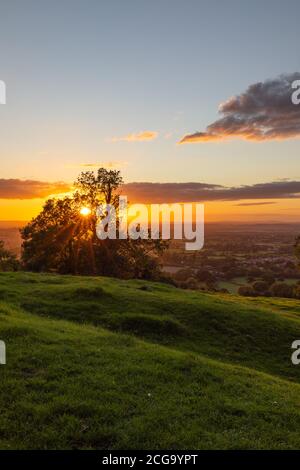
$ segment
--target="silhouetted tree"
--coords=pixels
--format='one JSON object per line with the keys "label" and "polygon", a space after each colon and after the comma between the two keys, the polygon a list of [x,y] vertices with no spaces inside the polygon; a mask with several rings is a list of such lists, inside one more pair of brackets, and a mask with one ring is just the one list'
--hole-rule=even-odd
{"label": "silhouetted tree", "polygon": [[[60,273],[83,274],[98,274],[128,278],[133,277],[137,278],[158,279],[160,275],[158,257],[167,245],[160,240],[99,240],[96,234],[97,215],[96,210],[100,203],[112,204],[117,208],[120,188],[123,181],[119,171],[101,168],[96,172],[82,172],[74,184],[75,188],[73,195],[62,199],[51,199],[47,200],[40,214],[21,230],[23,240],[22,249],[22,262],[25,269],[35,271],[56,271]],[[88,207],[90,211],[89,215],[83,216],[81,212],[82,207]]]}

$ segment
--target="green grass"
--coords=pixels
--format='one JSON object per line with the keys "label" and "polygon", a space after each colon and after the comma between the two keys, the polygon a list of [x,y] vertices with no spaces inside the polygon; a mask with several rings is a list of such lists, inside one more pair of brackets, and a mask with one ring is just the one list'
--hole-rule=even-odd
{"label": "green grass", "polygon": [[99,449],[263,449],[300,448],[300,405],[300,366],[293,366],[290,361],[292,340],[300,339],[300,302],[273,298],[247,298],[182,290],[162,284],[137,281],[120,281],[115,279],[20,273],[1,273],[0,278],[0,338],[7,344],[7,366],[0,366],[1,387],[0,449],[63,449],[76,448]]}
{"label": "green grass", "polygon": [[248,284],[247,279],[246,277],[238,277],[228,281],[219,281],[217,284],[219,289],[227,289],[229,293],[233,294],[237,294],[239,289],[242,285]]}

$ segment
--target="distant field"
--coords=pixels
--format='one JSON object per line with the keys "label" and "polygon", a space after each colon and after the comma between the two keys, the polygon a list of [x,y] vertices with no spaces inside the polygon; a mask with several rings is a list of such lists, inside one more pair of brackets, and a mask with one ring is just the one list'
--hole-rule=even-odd
{"label": "distant field", "polygon": [[115,279],[19,273],[1,273],[0,278],[0,338],[7,344],[7,365],[0,367],[1,382],[0,403],[0,449],[56,448],[119,449],[217,449],[272,449],[300,448],[300,405],[300,368],[292,365],[290,360],[292,340],[300,338],[300,301],[269,298],[243,298],[235,296],[186,291],[162,284],[139,281],[120,281]]}
{"label": "distant field", "polygon": [[217,284],[218,288],[221,289],[226,289],[232,294],[237,294],[239,287],[241,287],[243,285],[247,284],[247,278],[245,277],[237,277],[239,278],[235,278],[230,281],[219,281]]}
{"label": "distant field", "polygon": [[[233,294],[237,294],[240,286],[249,284],[246,277],[237,277],[239,278],[235,278],[230,281],[219,281],[216,286],[220,289],[227,289],[229,293]],[[284,279],[280,282],[285,282],[285,283],[293,285],[300,281],[298,280],[300,279]]]}

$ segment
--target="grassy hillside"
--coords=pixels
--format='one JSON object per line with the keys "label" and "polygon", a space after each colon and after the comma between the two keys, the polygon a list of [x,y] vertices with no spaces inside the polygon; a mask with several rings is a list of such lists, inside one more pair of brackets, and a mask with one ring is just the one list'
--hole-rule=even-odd
{"label": "grassy hillside", "polygon": [[127,448],[159,449],[204,448],[299,448],[300,404],[300,368],[292,365],[290,360],[292,340],[300,338],[300,302],[274,299],[247,299],[226,295],[214,295],[185,291],[161,284],[136,281],[121,281],[113,279],[47,275],[2,273],[0,277],[0,338],[7,343],[7,366],[0,366],[1,385],[0,400],[0,448],[96,448],[100,449]]}

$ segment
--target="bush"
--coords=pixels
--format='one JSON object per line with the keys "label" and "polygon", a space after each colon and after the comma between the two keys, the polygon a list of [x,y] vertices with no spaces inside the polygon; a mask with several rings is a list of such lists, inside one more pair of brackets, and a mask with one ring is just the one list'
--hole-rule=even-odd
{"label": "bush", "polygon": [[270,274],[266,274],[262,276],[262,280],[266,283],[267,283],[268,288],[277,280]]}
{"label": "bush", "polygon": [[187,288],[192,289],[196,289],[198,288],[198,284],[196,279],[192,277],[188,278],[186,282]]}
{"label": "bush", "polygon": [[198,270],[196,274],[197,279],[202,282],[206,282],[211,283],[215,281],[215,278],[213,274],[206,270]]}
{"label": "bush", "polygon": [[267,292],[269,287],[268,283],[264,281],[255,281],[252,285],[253,288],[256,293],[260,295],[266,295]]}
{"label": "bush", "polygon": [[287,284],[283,282],[275,282],[270,288],[270,292],[272,296],[277,297],[293,298],[294,296],[294,287],[291,285]]}
{"label": "bush", "polygon": [[242,296],[252,296],[252,297],[257,295],[257,294],[253,288],[253,287],[249,285],[250,286],[244,285],[246,286],[241,286],[238,290],[238,294]]}
{"label": "bush", "polygon": [[189,278],[183,281],[181,281],[177,282],[177,287],[184,289],[191,289],[195,290],[199,288],[198,283],[196,279],[192,277],[189,277]]}
{"label": "bush", "polygon": [[193,270],[192,270],[188,268],[184,268],[179,270],[173,276],[176,281],[184,281],[184,283],[187,279],[192,277],[194,273]]}
{"label": "bush", "polygon": [[297,299],[300,299],[300,285],[296,284],[298,285],[294,286],[293,293],[293,297]]}
{"label": "bush", "polygon": [[19,269],[19,262],[15,254],[9,250],[6,249],[3,241],[0,240],[0,270],[1,272],[10,271],[18,271]]}

